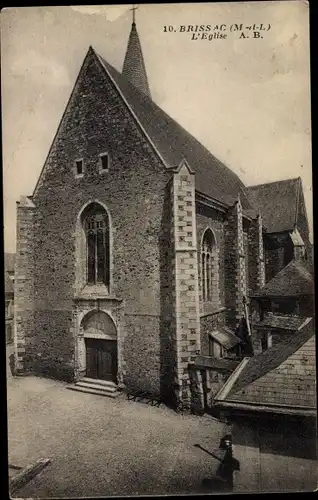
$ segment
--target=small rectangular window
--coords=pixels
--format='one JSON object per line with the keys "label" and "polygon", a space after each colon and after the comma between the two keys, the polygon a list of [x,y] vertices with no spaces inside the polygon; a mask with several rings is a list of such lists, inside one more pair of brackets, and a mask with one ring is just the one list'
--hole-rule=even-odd
{"label": "small rectangular window", "polygon": [[84,171],[84,164],[83,159],[80,159],[75,161],[75,173],[77,176],[82,175],[83,175]]}
{"label": "small rectangular window", "polygon": [[100,172],[108,172],[109,168],[109,155],[106,153],[100,155]]}

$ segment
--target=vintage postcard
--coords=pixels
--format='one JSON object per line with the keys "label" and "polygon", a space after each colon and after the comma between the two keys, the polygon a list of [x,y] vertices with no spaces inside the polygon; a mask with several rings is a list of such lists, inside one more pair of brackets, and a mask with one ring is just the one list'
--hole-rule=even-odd
{"label": "vintage postcard", "polygon": [[96,5],[6,8],[1,11],[1,50],[6,328],[9,486],[11,498],[82,498],[120,496],[315,491],[317,483],[316,438],[316,379],[310,88],[309,6],[307,1],[266,1],[260,2]]}

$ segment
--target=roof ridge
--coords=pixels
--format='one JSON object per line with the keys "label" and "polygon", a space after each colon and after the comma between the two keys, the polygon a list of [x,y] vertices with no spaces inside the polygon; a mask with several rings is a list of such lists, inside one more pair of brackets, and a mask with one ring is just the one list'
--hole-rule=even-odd
{"label": "roof ridge", "polygon": [[302,262],[296,261],[294,258],[269,281],[261,288],[256,291],[254,295],[255,297],[278,296],[288,296],[311,295],[310,291],[313,286],[313,278],[307,266]]}
{"label": "roof ridge", "polygon": [[[239,382],[239,376],[235,381],[230,391],[229,396],[233,396],[242,390],[276,369],[280,366],[290,357],[294,354],[307,342],[316,335],[311,327],[299,331],[294,335],[288,338],[285,342],[277,344],[271,347],[255,356],[251,357],[241,374],[242,376],[247,371],[251,363],[257,366],[259,360],[263,361],[258,368],[257,373],[251,374],[251,380],[241,380],[241,385]],[[267,359],[270,361],[266,364]]]}
{"label": "roof ridge", "polygon": [[[220,175],[225,173],[221,170],[225,169],[230,172],[233,179],[237,185],[237,190],[241,190],[244,196],[245,203],[251,207],[253,207],[245,190],[245,185],[237,174],[229,167],[211,153],[211,151],[205,146],[193,135],[173,118],[148,96],[142,92],[137,88],[114,67],[95,51],[94,52],[96,56],[109,77],[114,84],[141,127],[145,134],[159,154],[165,166],[167,167],[176,165],[169,165],[167,161],[164,160],[154,142],[149,135],[129,101],[129,98],[126,98],[124,90],[121,89],[120,85],[121,81],[126,85],[130,86],[131,89],[144,103],[153,107],[153,113],[159,113],[164,122],[167,122],[167,126],[172,126],[177,127],[188,140],[199,147],[204,154],[214,163],[214,167],[218,169]],[[226,196],[233,196],[230,191],[223,193]],[[187,158],[186,159],[191,167],[191,161]],[[120,81],[117,83],[117,77]],[[169,149],[173,149],[172,145]]]}
{"label": "roof ridge", "polygon": [[[243,184],[241,180],[237,174],[227,165],[223,161],[218,158],[198,139],[174,118],[170,115],[162,108],[148,95],[141,92],[138,88],[134,86],[136,91],[140,94],[145,98],[152,102],[163,114],[176,124],[188,135],[193,139],[203,148],[218,162],[222,165],[231,170],[231,171],[240,181]],[[122,76],[129,84],[134,85],[128,79],[113,66],[109,63],[101,56],[95,51],[94,51],[97,56],[104,62],[110,66]],[[107,67],[106,70],[107,72]]]}
{"label": "roof ridge", "polygon": [[259,184],[254,184],[247,186],[246,185],[246,189],[249,189],[263,186],[267,186],[280,183],[286,183],[292,181],[296,181],[301,180],[301,177],[299,175],[298,177],[294,178],[296,177],[291,178],[278,180],[276,181],[266,182]]}
{"label": "roof ridge", "polygon": [[261,209],[264,222],[267,227],[269,233],[274,233],[286,231],[293,231],[295,228],[295,221],[296,217],[295,212],[297,201],[298,191],[303,192],[299,188],[301,185],[301,177],[295,177],[288,179],[283,179],[245,187],[247,192],[256,207]]}
{"label": "roof ridge", "polygon": [[[114,67],[105,61],[102,56],[101,56],[92,48],[93,52],[97,59],[100,63],[115,87],[131,113],[146,137],[152,146],[165,167],[167,167],[167,164],[163,158],[153,142],[149,136],[138,118],[127,100],[123,94],[123,93],[108,70],[107,65],[111,66],[114,70],[118,71]],[[129,82],[134,88],[134,90],[141,94],[145,99],[145,97],[151,101],[153,100],[148,95],[143,93],[128,80],[125,81]]]}

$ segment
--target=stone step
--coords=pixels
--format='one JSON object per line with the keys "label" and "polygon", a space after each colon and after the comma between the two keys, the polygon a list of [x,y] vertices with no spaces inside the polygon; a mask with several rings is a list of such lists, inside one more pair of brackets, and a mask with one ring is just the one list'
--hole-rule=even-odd
{"label": "stone step", "polygon": [[101,384],[99,381],[91,382],[85,380],[81,380],[75,383],[76,386],[86,388],[96,389],[112,393],[112,392],[116,392],[118,388],[115,384],[113,385],[109,385]]}
{"label": "stone step", "polygon": [[118,391],[112,392],[114,391],[110,391],[107,389],[97,388],[86,386],[80,386],[77,384],[73,384],[75,385],[71,385],[67,386],[67,389],[71,390],[85,393],[94,394],[106,397],[115,398],[119,396],[120,392]]}
{"label": "stone step", "polygon": [[118,388],[115,382],[105,380],[89,378],[90,377],[83,377],[76,383],[83,382],[88,383],[101,385],[102,386]]}

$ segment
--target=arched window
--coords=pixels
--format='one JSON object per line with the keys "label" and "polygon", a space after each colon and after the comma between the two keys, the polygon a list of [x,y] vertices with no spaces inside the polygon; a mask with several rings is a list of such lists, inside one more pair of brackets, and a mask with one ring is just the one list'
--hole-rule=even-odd
{"label": "arched window", "polygon": [[96,284],[103,284],[109,287],[110,277],[110,257],[109,218],[107,212],[102,206],[97,203],[91,203],[84,211],[82,215],[82,222],[85,233],[86,241],[86,276],[87,284],[91,285]]}
{"label": "arched window", "polygon": [[204,234],[202,242],[201,255],[201,267],[202,289],[202,295],[203,301],[208,302],[218,302],[218,266],[216,246],[215,239],[213,233],[210,229],[207,229]]}

